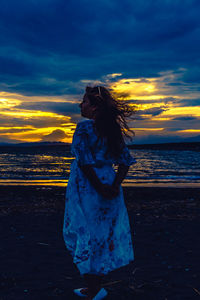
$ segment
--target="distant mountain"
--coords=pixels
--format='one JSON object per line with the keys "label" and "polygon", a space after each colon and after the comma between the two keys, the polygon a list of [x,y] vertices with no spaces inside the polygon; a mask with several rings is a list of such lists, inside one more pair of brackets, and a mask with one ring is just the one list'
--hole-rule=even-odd
{"label": "distant mountain", "polygon": [[30,143],[25,143],[9,144],[5,144],[5,143],[0,145],[0,153],[10,153],[31,154],[36,155],[34,154],[44,155],[42,154],[53,155],[63,155],[63,153],[70,153],[71,148],[69,143],[57,142],[34,142]]}
{"label": "distant mountain", "polygon": [[169,143],[151,144],[138,144],[128,145],[128,148],[133,149],[144,149],[161,150],[181,150],[200,151],[200,142],[195,142],[190,141],[186,142],[180,142],[174,143],[176,142]]}
{"label": "distant mountain", "polygon": [[[10,153],[14,151],[32,152],[32,151],[40,153],[45,152],[59,152],[66,151],[70,151],[71,145],[70,143],[58,142],[30,142],[26,143],[19,143],[15,144],[3,143],[0,144],[0,153]],[[127,144],[128,148],[133,149],[141,149],[174,150],[187,150],[200,151],[200,135],[195,137],[184,139],[180,142],[181,141],[166,143],[155,143],[149,144],[151,143],[145,144]]]}
{"label": "distant mountain", "polygon": [[200,135],[197,136],[184,139],[183,138],[183,142],[200,142]]}
{"label": "distant mountain", "polygon": [[63,145],[67,146],[65,145],[70,145],[70,143],[58,142],[54,141],[56,142],[33,142],[17,143],[0,143],[0,146],[6,146],[10,147],[8,146],[19,147],[25,147],[40,146],[38,147],[43,146],[50,146],[54,145],[56,146]]}

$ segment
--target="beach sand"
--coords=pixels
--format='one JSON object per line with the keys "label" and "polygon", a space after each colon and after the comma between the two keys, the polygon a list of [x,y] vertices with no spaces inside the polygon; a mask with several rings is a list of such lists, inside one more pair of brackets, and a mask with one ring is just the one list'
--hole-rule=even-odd
{"label": "beach sand", "polygon": [[[104,285],[108,292],[107,299],[164,300],[200,299],[200,261],[199,257],[200,251],[199,235],[200,223],[200,188],[189,188],[123,187],[125,200],[128,211],[131,226],[135,257],[135,261],[128,265],[112,272],[105,277]],[[0,277],[1,283],[1,300],[46,299],[81,299],[73,293],[73,288],[84,287],[84,282],[74,264],[64,244],[62,233],[66,188],[49,186],[0,186],[1,244],[0,243],[1,259]]]}

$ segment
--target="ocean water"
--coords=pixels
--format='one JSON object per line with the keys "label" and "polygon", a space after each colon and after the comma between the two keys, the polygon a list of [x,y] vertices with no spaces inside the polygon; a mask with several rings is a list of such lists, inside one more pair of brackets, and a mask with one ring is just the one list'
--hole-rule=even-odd
{"label": "ocean water", "polygon": [[[130,152],[136,159],[138,163],[131,166],[125,180],[123,182],[124,186],[176,186],[200,186],[200,152],[191,151],[165,150],[146,150],[138,149],[136,150],[130,150]],[[17,153],[0,153],[0,185],[48,185],[67,186],[67,184],[70,172],[70,165],[74,158],[67,152],[51,154],[41,153],[21,153],[18,150]],[[116,171],[118,166],[113,166]]]}

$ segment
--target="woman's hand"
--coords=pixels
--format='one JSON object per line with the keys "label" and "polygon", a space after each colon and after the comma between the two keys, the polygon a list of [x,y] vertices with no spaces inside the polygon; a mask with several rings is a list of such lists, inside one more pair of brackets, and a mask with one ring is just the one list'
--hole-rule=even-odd
{"label": "woman's hand", "polygon": [[119,186],[114,185],[104,184],[103,183],[99,186],[98,191],[103,197],[108,199],[112,199],[118,196],[120,191]]}
{"label": "woman's hand", "polygon": [[108,199],[110,199],[114,198],[119,195],[120,189],[120,183],[115,179],[112,184],[112,185],[107,184],[103,184],[98,177],[92,166],[93,165],[86,164],[88,165],[80,165],[79,163],[79,166],[82,171],[99,194]]}

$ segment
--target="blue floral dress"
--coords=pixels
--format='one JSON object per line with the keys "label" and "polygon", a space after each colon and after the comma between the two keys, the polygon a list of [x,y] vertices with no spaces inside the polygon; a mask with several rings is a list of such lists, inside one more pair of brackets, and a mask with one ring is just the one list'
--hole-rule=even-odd
{"label": "blue floral dress", "polygon": [[106,160],[103,155],[106,151],[106,143],[97,143],[97,137],[94,126],[94,120],[85,120],[78,123],[74,133],[71,148],[71,153],[75,156],[75,160],[71,163],[69,180],[66,191],[66,197],[63,230],[64,241],[66,246],[73,258],[73,261],[76,265],[81,275],[86,273],[103,275],[113,270],[128,264],[134,260],[134,256],[132,240],[128,215],[124,200],[123,191],[121,185],[119,195],[111,200],[103,197],[94,188],[81,170],[78,165],[91,164],[102,183],[107,184],[112,184],[116,174],[113,165],[122,163],[129,166],[137,162],[130,154],[126,144],[117,162],[111,155]]}

